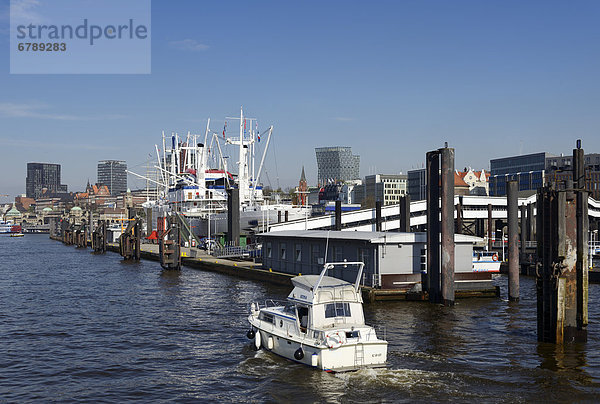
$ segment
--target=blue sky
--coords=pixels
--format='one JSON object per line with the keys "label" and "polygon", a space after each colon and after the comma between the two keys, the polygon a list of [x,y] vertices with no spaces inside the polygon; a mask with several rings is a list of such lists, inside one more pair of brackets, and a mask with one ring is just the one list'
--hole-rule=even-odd
{"label": "blue sky", "polygon": [[[264,128],[273,123],[275,130],[264,183],[283,187],[297,185],[303,164],[310,184],[316,183],[315,146],[351,146],[361,157],[361,175],[403,172],[422,165],[426,152],[443,146],[445,140],[456,149],[456,167],[489,168],[489,159],[533,152],[570,153],[579,137],[586,152],[600,152],[599,122],[600,118],[600,3],[596,1],[355,1],[254,2],[175,0],[152,0],[152,73],[148,75],[9,75],[8,0],[0,1],[0,103],[0,194],[16,195],[25,191],[26,162],[38,161],[62,163],[63,181],[73,191],[96,179],[96,163],[103,159],[124,159],[135,170],[148,159],[163,130],[202,133],[210,116],[215,131],[221,129],[224,117],[238,114],[240,105]],[[132,188],[143,185],[132,180]]]}

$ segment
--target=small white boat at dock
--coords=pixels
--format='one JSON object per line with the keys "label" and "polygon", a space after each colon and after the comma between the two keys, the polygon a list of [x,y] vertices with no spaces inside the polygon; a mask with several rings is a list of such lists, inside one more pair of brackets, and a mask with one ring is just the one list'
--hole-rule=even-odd
{"label": "small white boat at dock", "polygon": [[473,266],[473,272],[480,272],[499,273],[500,269],[501,261],[500,261],[497,253],[493,251],[481,250],[473,250],[473,258],[472,262]]}
{"label": "small white boat at dock", "polygon": [[[363,368],[385,367],[387,356],[387,340],[378,338],[374,328],[365,324],[359,283],[362,275],[364,264],[360,262],[325,263],[321,275],[307,275],[294,277],[292,281],[294,288],[284,303],[278,304],[271,302],[261,305],[252,302],[248,319],[251,326],[247,336],[253,340],[256,349],[264,348],[283,357],[323,370],[337,372],[357,370]],[[355,284],[326,275],[327,270],[347,267],[358,269]]]}

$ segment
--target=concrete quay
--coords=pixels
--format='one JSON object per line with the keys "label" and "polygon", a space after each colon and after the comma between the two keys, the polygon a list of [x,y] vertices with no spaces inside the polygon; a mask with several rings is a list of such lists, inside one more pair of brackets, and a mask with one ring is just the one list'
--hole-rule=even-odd
{"label": "concrete quay", "polygon": [[[181,247],[182,263],[186,266],[197,269],[221,273],[242,278],[286,286],[291,286],[291,280],[295,275],[275,271],[271,269],[263,269],[260,264],[249,261],[217,258],[208,254],[204,251],[196,248]],[[365,302],[406,300],[404,301],[429,301],[427,292],[417,292],[405,289],[378,289],[362,286],[363,299]],[[499,288],[495,287],[489,289],[476,291],[462,290],[456,290],[456,298],[485,297],[499,297]],[[142,244],[140,257],[144,259],[159,262],[159,246],[155,244]],[[119,253],[119,245],[115,243],[107,243],[107,251]],[[57,237],[50,237],[54,240],[63,241]]]}

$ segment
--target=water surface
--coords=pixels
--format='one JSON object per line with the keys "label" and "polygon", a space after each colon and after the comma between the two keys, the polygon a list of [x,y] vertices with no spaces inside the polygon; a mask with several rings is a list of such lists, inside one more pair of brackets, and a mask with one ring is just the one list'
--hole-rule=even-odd
{"label": "water surface", "polygon": [[254,352],[245,334],[248,328],[246,318],[249,301],[271,298],[284,299],[290,289],[189,268],[176,272],[162,272],[157,262],[124,263],[117,254],[95,255],[48,239],[47,235],[27,235],[22,238],[0,237],[0,331],[2,350],[0,365],[0,401],[19,402],[37,401],[120,402],[126,401],[289,402],[436,402],[600,401],[600,285],[590,285],[588,343],[559,346],[537,343],[534,279],[521,277],[521,302],[508,304],[505,277],[497,279],[503,298],[459,300],[452,309],[420,302],[389,302],[364,305],[368,323],[386,326],[389,347],[389,368],[333,375],[299,365],[263,351]]}

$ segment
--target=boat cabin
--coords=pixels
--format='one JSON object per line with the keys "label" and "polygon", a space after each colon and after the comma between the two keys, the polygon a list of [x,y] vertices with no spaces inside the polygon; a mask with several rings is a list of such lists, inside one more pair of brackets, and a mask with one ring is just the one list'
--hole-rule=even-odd
{"label": "boat cabin", "polygon": [[364,318],[361,293],[354,286],[348,282],[328,276],[308,275],[292,278],[294,288],[288,297],[288,301],[295,303],[301,328],[332,328],[339,324],[364,325]]}

